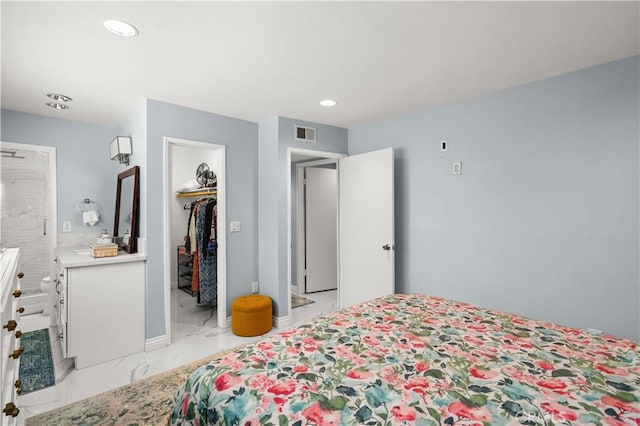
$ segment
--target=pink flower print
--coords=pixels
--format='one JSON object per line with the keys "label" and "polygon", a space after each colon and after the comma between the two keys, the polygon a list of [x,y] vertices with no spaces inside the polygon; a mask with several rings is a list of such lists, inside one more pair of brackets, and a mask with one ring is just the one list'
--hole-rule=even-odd
{"label": "pink flower print", "polygon": [[259,390],[257,391],[264,392],[268,388],[275,384],[275,380],[267,377],[265,374],[257,374],[250,377],[247,381],[248,386],[252,389]]}
{"label": "pink flower print", "polygon": [[546,412],[552,415],[552,422],[554,423],[563,421],[567,420],[569,421],[573,421],[577,420],[578,416],[572,410],[565,406],[554,401],[546,401],[541,403],[541,408]]}
{"label": "pink flower print", "polygon": [[367,335],[365,337],[364,335],[363,341],[366,345],[375,346],[379,345],[381,343],[380,342],[375,336]]}
{"label": "pink flower print", "polygon": [[268,388],[267,391],[274,394],[279,395],[289,395],[295,391],[297,382],[298,381],[290,379],[274,385]]}
{"label": "pink flower print", "polygon": [[413,379],[408,382],[404,385],[404,388],[408,390],[416,388],[428,388],[430,385],[429,381],[426,378],[420,377]]}
{"label": "pink flower print", "polygon": [[596,364],[595,367],[599,370],[603,372],[612,375],[623,376],[627,376],[630,374],[624,369],[611,367],[606,365],[600,364]]}
{"label": "pink flower print", "polygon": [[304,373],[308,371],[308,367],[304,365],[296,365],[293,370],[297,373]]}
{"label": "pink flower print", "polygon": [[263,341],[258,343],[257,343],[255,347],[261,350],[268,350],[272,349],[274,345],[271,342],[267,341]]}
{"label": "pink flower print", "polygon": [[361,380],[370,378],[374,376],[374,373],[367,371],[363,371],[356,369],[347,372],[347,377],[354,379],[356,379]]}
{"label": "pink flower print", "polygon": [[328,411],[322,409],[319,402],[315,402],[315,403],[309,406],[304,410],[303,410],[302,414],[307,420],[309,422],[318,426],[327,426],[338,425],[340,421],[340,413],[336,411]]}
{"label": "pink flower print", "polygon": [[555,367],[553,364],[540,360],[539,360],[535,362],[535,365],[539,368],[547,371],[551,371],[555,369]]}
{"label": "pink flower print", "polygon": [[499,373],[494,371],[481,369],[476,366],[473,366],[469,368],[469,373],[474,377],[486,380],[489,380],[494,378],[498,376]]}
{"label": "pink flower print", "polygon": [[182,410],[182,414],[185,415],[187,411],[188,407],[189,399],[189,395],[186,395],[183,401]]}
{"label": "pink flower print", "polygon": [[608,406],[614,407],[623,412],[636,412],[636,413],[640,412],[640,405],[636,404],[632,404],[625,402],[613,397],[607,395],[601,398],[602,403]]}
{"label": "pink flower print", "polygon": [[231,387],[241,382],[242,382],[242,378],[238,376],[233,376],[226,372],[220,375],[214,382],[215,386],[218,391],[222,391]]}
{"label": "pink flower print", "polygon": [[405,405],[396,405],[391,408],[391,413],[394,418],[400,421],[415,421],[417,417],[416,411],[412,408]]}
{"label": "pink flower print", "polygon": [[428,364],[423,361],[419,361],[415,363],[415,367],[417,371],[422,372],[423,372],[429,369],[430,367]]}
{"label": "pink flower print", "polygon": [[539,380],[537,382],[538,386],[539,386],[556,391],[565,389],[568,385],[563,381],[558,378],[547,378],[549,379]]}
{"label": "pink flower print", "polygon": [[470,420],[474,420],[482,422],[492,422],[492,416],[489,410],[485,407],[469,407],[459,401],[455,401],[448,406],[448,411],[453,414],[457,415],[458,417]]}

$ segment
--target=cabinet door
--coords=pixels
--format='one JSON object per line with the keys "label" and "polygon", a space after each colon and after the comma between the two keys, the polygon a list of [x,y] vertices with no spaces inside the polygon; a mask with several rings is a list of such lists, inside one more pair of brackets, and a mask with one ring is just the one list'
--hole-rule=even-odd
{"label": "cabinet door", "polygon": [[124,263],[67,268],[67,307],[68,311],[67,338],[68,356],[76,358],[76,368],[82,368],[102,362],[115,359],[144,350],[145,302],[144,304],[145,274],[145,262]]}

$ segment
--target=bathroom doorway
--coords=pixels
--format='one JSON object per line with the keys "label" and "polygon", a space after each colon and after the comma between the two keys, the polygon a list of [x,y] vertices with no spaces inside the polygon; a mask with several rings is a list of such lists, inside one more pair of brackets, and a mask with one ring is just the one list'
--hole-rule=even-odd
{"label": "bathroom doorway", "polygon": [[21,299],[26,314],[41,312],[44,308],[47,296],[41,289],[42,285],[54,270],[54,253],[57,237],[56,188],[56,147],[1,142],[0,175],[0,216],[1,220],[0,239],[0,247],[6,248],[15,247],[20,248],[20,267],[25,276],[21,281],[21,289],[24,295]]}
{"label": "bathroom doorway", "polygon": [[[193,334],[202,333],[214,328],[224,328],[226,324],[226,245],[225,216],[225,146],[173,138],[165,138],[164,160],[165,258],[165,317],[168,342],[176,341]],[[193,234],[186,244],[185,237],[189,236],[196,218],[193,207],[197,205],[199,212],[209,207],[211,211],[202,217],[198,215],[196,223],[207,216],[207,229],[211,229],[210,237],[203,240],[209,242],[208,258],[192,253],[202,238],[192,242]],[[215,295],[205,294],[205,288],[195,288],[193,282],[203,283],[203,273],[208,277],[207,285],[211,292],[211,282],[215,279]],[[198,272],[200,278],[195,278],[194,269]],[[211,253],[216,263],[211,263]]]}

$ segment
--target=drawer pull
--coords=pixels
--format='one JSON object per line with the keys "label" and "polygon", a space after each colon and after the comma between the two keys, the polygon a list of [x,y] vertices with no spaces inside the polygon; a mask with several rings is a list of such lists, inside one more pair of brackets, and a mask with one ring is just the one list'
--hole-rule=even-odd
{"label": "drawer pull", "polygon": [[15,298],[19,298],[20,297],[22,293],[21,290],[14,290],[13,293],[12,293]]}
{"label": "drawer pull", "polygon": [[21,279],[22,278],[24,277],[24,273],[23,272],[19,272],[17,275],[17,277]]}
{"label": "drawer pull", "polygon": [[14,384],[14,385],[16,389],[16,392],[19,396],[22,392],[22,384],[21,380],[16,380]]}
{"label": "drawer pull", "polygon": [[14,331],[18,324],[17,323],[15,320],[10,320],[2,327],[5,328],[10,332]]}
{"label": "drawer pull", "polygon": [[3,413],[8,416],[15,417],[17,417],[20,412],[20,411],[15,405],[13,402],[10,402],[6,404],[4,410],[3,408]]}
{"label": "drawer pull", "polygon": [[15,332],[15,337],[17,338],[21,338],[21,337],[23,333],[19,330]]}
{"label": "drawer pull", "polygon": [[15,311],[21,314],[24,313],[25,309],[24,307],[20,307]]}
{"label": "drawer pull", "polygon": [[13,351],[9,356],[9,358],[18,359],[24,350],[24,348],[22,345],[20,348]]}

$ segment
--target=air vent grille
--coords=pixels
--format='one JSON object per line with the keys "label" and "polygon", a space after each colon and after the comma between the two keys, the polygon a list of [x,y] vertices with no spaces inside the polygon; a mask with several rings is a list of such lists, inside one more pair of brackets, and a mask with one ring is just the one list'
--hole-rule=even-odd
{"label": "air vent grille", "polygon": [[311,127],[302,126],[298,125],[294,125],[294,136],[295,140],[300,141],[312,142],[316,142],[316,129]]}

